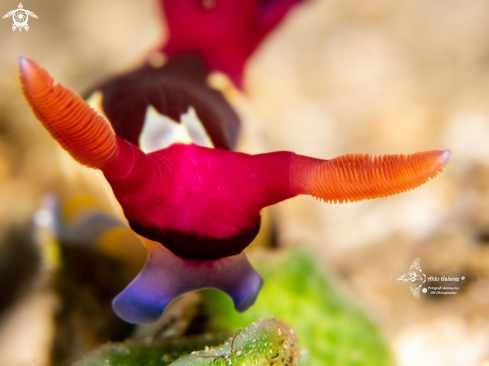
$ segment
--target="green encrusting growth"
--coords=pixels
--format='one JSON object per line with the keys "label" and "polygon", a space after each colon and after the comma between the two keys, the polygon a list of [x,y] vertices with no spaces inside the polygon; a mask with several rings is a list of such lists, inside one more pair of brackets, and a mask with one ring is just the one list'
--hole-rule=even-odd
{"label": "green encrusting growth", "polygon": [[181,339],[170,339],[163,341],[129,341],[122,343],[107,344],[97,349],[73,366],[164,366],[223,365],[274,366],[298,366],[298,349],[296,337],[292,329],[284,323],[273,319],[269,319],[250,324],[247,328],[239,332],[221,346],[208,348],[208,345],[215,345],[222,342],[222,337],[209,338],[204,336]]}
{"label": "green encrusting growth", "polygon": [[218,345],[224,341],[226,337],[207,337],[203,336],[201,337],[177,338],[172,338],[160,341],[144,340],[131,340],[121,343],[108,343],[96,349],[79,361],[72,366],[167,366],[182,356],[203,348],[209,345]]}
{"label": "green encrusting growth", "polygon": [[251,252],[250,257],[251,262],[265,280],[265,284],[255,304],[247,311],[241,314],[235,312],[231,301],[226,295],[215,290],[206,290],[204,294],[206,310],[210,315],[210,327],[214,329],[241,329],[255,319],[275,317],[284,321],[294,329],[300,342],[301,348],[307,352],[301,359],[301,366],[389,366],[393,364],[389,350],[376,325],[359,309],[350,303],[327,278],[312,254],[304,250],[298,249],[290,251],[258,256]]}
{"label": "green encrusting growth", "polygon": [[238,365],[261,366],[275,365],[276,366],[297,366],[299,354],[297,340],[292,329],[284,323],[273,319],[269,319],[250,324],[246,329],[238,333],[224,345],[220,347],[211,349],[207,349],[203,352],[195,352],[190,355],[186,356],[175,362],[170,366],[222,365]]}

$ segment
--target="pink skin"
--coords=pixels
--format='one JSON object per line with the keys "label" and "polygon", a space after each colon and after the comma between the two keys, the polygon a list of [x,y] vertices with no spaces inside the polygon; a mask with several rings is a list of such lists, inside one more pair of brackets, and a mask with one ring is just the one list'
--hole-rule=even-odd
{"label": "pink skin", "polygon": [[216,288],[228,294],[232,299],[237,311],[244,311],[253,304],[263,284],[262,278],[251,266],[242,250],[250,243],[259,231],[261,208],[295,196],[289,180],[290,165],[295,154],[288,152],[278,152],[253,156],[224,150],[206,148],[193,145],[174,144],[167,148],[148,154],[122,139],[117,138],[118,155],[116,160],[102,169],[133,230],[145,237],[161,243],[150,245],[148,259],[143,269],[127,288],[113,300],[113,309],[120,318],[131,323],[144,323],[156,321],[169,303],[182,294],[204,288]]}
{"label": "pink skin", "polygon": [[189,145],[175,144],[167,148],[148,154],[143,153],[139,148],[117,137],[118,157],[114,162],[102,169],[131,226],[138,234],[162,244],[176,254],[186,259],[203,260],[212,260],[239,254],[251,242],[258,232],[260,223],[260,210],[265,207],[295,196],[290,185],[289,173],[291,160],[295,154],[288,152],[278,152],[253,156],[245,154],[201,147],[193,144]]}
{"label": "pink skin", "polygon": [[[162,3],[166,18],[169,36],[167,43],[163,46],[162,51],[171,57],[184,54],[195,54],[202,58],[209,69],[216,70],[226,73],[238,88],[242,88],[242,77],[246,61],[269,32],[277,26],[291,8],[303,0],[241,0],[237,1],[229,0],[200,1],[196,0],[163,0]],[[204,6],[206,2],[212,4],[208,7]]]}

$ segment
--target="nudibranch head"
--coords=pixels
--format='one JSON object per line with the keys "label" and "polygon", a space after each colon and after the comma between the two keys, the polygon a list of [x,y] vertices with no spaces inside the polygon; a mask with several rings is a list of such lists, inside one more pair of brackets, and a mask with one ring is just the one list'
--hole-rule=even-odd
{"label": "nudibranch head", "polygon": [[238,88],[242,87],[242,76],[246,61],[267,34],[279,24],[293,6],[303,0],[277,0],[259,1],[255,0],[223,1],[167,0],[163,0],[162,3],[167,23],[169,38],[162,49],[168,56],[189,55],[195,55],[203,59],[207,67],[211,70],[217,70],[226,73]]}
{"label": "nudibranch head", "polygon": [[145,322],[155,320],[167,304],[182,293],[205,287],[216,287],[228,293],[233,299],[237,310],[242,311],[252,304],[262,284],[261,278],[251,267],[242,251],[253,239],[259,230],[261,209],[300,194],[312,195],[330,202],[344,202],[388,196],[415,188],[439,174],[448,162],[450,151],[434,151],[409,155],[389,155],[373,158],[367,155],[346,155],[330,160],[320,160],[285,152],[252,155],[194,145],[174,144],[166,148],[147,154],[133,144],[114,134],[107,121],[78,96],[53,80],[46,71],[31,60],[20,58],[20,71],[24,94],[36,116],[50,133],[71,156],[81,164],[102,170],[134,231],[146,238],[163,245],[152,246],[146,266],[129,287],[114,300],[113,307],[122,318],[130,322]]}
{"label": "nudibranch head", "polygon": [[147,154],[134,145],[114,135],[105,119],[94,111],[80,98],[59,84],[53,86],[53,81],[45,71],[32,61],[21,60],[21,79],[24,86],[24,92],[36,115],[60,144],[79,162],[102,170],[134,231],[146,238],[158,242],[182,258],[204,261],[218,259],[239,254],[253,239],[259,230],[261,209],[300,194],[312,195],[327,201],[347,202],[388,196],[415,188],[437,175],[448,162],[450,151],[435,151],[410,155],[387,155],[373,159],[367,155],[346,155],[330,160],[320,160],[297,155],[291,152],[279,152],[257,155],[251,155],[193,145],[178,144]]}

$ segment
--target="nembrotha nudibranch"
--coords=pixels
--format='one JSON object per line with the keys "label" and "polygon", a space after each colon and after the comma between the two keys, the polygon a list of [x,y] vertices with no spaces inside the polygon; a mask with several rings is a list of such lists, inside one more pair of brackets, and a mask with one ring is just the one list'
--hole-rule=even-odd
{"label": "nembrotha nudibranch", "polygon": [[243,311],[253,303],[262,284],[261,278],[253,269],[242,252],[258,233],[260,225],[260,209],[301,194],[311,195],[328,202],[345,202],[389,196],[416,188],[439,174],[448,162],[450,151],[433,151],[408,155],[387,155],[376,157],[348,154],[329,160],[314,159],[286,151],[252,155],[188,144],[174,144],[166,148],[147,154],[134,145],[113,134],[108,122],[89,107],[83,99],[54,81],[48,73],[34,62],[20,57],[20,71],[24,94],[34,113],[48,131],[75,160],[86,166],[101,170],[109,183],[132,229],[141,236],[159,244],[150,244],[148,261],[140,274],[114,301],[113,306],[117,314],[125,320],[136,323],[155,321],[168,303],[184,292],[207,287],[215,287],[228,293],[233,299],[237,310]]}

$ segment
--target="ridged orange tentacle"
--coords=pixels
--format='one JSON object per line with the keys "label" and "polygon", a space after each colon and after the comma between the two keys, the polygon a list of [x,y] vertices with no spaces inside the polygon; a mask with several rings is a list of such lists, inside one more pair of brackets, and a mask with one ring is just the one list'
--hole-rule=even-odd
{"label": "ridged orange tentacle", "polygon": [[425,183],[439,174],[447,164],[450,156],[450,150],[442,151],[437,150],[406,155],[394,155],[374,156],[358,154],[348,154],[329,160],[323,160],[313,159],[298,155],[294,157],[291,168],[291,184],[296,194],[309,194],[328,202],[343,203],[389,196],[411,190]]}
{"label": "ridged orange tentacle", "polygon": [[114,161],[117,155],[116,139],[107,121],[95,111],[80,97],[68,89],[59,84],[54,84],[53,78],[42,68],[32,60],[21,57],[19,61],[20,65],[20,76],[23,87],[23,92],[35,115],[53,137],[76,161],[89,167],[100,169]]}

